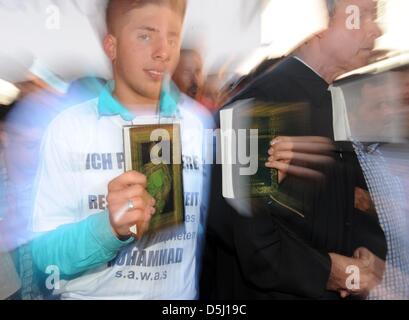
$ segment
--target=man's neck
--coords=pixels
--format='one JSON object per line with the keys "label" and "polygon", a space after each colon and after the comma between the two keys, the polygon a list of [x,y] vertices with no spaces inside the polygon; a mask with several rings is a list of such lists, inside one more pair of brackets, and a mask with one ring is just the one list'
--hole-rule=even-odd
{"label": "man's neck", "polygon": [[295,52],[295,56],[302,60],[306,64],[311,68],[318,74],[329,84],[333,83],[336,78],[346,72],[343,68],[338,66],[334,64],[334,60],[325,50],[325,48],[322,48],[321,43],[316,36],[302,46]]}
{"label": "man's neck", "polygon": [[140,95],[136,93],[128,87],[120,83],[116,82],[115,89],[113,95],[119,102],[135,115],[155,115],[157,112],[157,108],[158,100],[151,99]]}

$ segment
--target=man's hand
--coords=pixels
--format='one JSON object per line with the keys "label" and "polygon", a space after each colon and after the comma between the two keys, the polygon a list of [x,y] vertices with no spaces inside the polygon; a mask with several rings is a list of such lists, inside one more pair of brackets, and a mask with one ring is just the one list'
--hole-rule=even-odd
{"label": "man's hand", "polygon": [[131,236],[130,228],[136,224],[138,233],[137,236],[139,240],[148,228],[152,216],[155,212],[155,201],[146,190],[147,179],[143,174],[133,171],[126,173],[111,181],[108,186],[108,194],[107,199],[111,225],[113,230],[118,237],[122,237]]}
{"label": "man's hand", "polygon": [[327,290],[339,292],[342,298],[346,298],[350,294],[347,288],[347,279],[349,275],[346,271],[349,266],[356,266],[357,264],[356,259],[351,258],[334,253],[330,253],[331,263],[331,270],[329,279],[327,283]]}
{"label": "man's hand", "polygon": [[269,158],[266,167],[279,170],[279,184],[283,181],[288,174],[305,178],[313,178],[318,179],[323,178],[323,173],[313,168],[319,165],[327,165],[333,162],[333,152],[335,148],[331,140],[323,137],[276,137],[271,143],[271,147],[268,152]]}
{"label": "man's hand", "polygon": [[360,289],[356,294],[362,297],[367,297],[372,289],[379,285],[381,283],[385,270],[385,261],[379,258],[367,249],[365,248],[358,248],[354,253],[354,258],[355,258],[361,261],[363,266],[361,270],[360,281]]}
{"label": "man's hand", "polygon": [[[338,291],[343,299],[350,295],[355,295],[363,298],[367,297],[372,289],[379,285],[382,280],[385,268],[385,263],[381,259],[377,257],[366,248],[360,248],[355,251],[353,258],[347,257],[332,253],[330,253],[331,261],[332,263],[330,276],[327,285],[327,289],[331,291]],[[351,266],[357,267],[359,271],[359,284],[357,288],[348,287],[347,282],[351,274],[347,272],[347,268]]]}

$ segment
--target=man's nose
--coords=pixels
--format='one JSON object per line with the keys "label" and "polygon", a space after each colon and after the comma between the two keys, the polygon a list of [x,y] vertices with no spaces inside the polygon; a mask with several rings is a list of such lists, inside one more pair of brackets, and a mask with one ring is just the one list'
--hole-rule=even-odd
{"label": "man's nose", "polygon": [[155,60],[164,62],[169,60],[170,56],[170,46],[167,40],[162,37],[160,37],[156,42],[154,46],[155,46],[153,52],[153,59]]}

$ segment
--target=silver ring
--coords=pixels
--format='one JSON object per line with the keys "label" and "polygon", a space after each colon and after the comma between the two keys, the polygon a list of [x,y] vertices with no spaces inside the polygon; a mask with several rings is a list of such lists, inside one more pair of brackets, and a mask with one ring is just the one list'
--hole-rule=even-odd
{"label": "silver ring", "polygon": [[128,209],[129,210],[131,210],[135,208],[135,207],[132,200],[128,200],[128,205],[127,203]]}

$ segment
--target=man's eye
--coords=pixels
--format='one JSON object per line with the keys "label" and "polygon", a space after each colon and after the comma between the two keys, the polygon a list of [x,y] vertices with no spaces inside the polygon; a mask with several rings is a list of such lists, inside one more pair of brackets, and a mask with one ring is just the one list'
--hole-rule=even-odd
{"label": "man's eye", "polygon": [[148,35],[146,34],[142,34],[144,35],[139,35],[138,38],[139,39],[143,41],[148,41],[152,38]]}
{"label": "man's eye", "polygon": [[170,39],[169,41],[169,45],[172,47],[176,47],[178,43],[179,42],[175,39]]}

